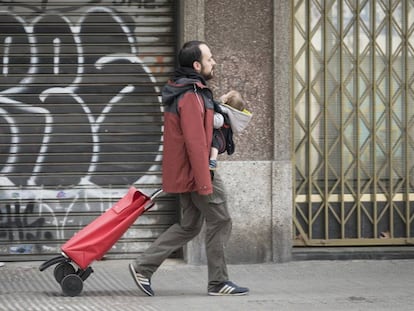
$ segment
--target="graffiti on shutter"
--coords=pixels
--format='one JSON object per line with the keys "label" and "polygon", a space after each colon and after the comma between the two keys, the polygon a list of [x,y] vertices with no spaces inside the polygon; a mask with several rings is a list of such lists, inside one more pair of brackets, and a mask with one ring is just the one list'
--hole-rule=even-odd
{"label": "graffiti on shutter", "polygon": [[[56,1],[6,1],[0,14],[0,48],[2,52],[0,60],[0,193],[0,255],[27,253],[36,254],[58,253],[60,245],[77,231],[110,207],[127,191],[130,185],[151,191],[159,186],[161,181],[162,123],[162,109],[159,90],[169,77],[174,65],[175,40],[173,15],[174,1],[83,1],[67,3]],[[160,234],[176,215],[166,197],[126,235],[125,242],[113,247],[115,252],[138,251]],[[139,235],[140,225],[144,228]]]}

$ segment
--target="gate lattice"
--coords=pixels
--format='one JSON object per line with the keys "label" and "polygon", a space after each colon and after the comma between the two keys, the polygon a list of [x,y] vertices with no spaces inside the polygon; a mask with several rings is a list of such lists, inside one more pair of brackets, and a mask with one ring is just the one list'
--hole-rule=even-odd
{"label": "gate lattice", "polygon": [[293,58],[292,96],[295,169],[294,188],[294,246],[350,245],[405,245],[414,243],[414,206],[412,202],[414,195],[414,181],[412,176],[414,165],[414,1],[388,0],[293,0],[293,38],[292,42]]}

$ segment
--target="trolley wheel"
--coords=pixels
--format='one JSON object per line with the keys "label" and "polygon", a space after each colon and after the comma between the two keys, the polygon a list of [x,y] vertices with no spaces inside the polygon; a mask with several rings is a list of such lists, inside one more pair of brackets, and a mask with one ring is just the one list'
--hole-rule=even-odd
{"label": "trolley wheel", "polygon": [[73,297],[78,295],[82,292],[83,286],[83,282],[81,278],[76,274],[70,274],[68,275],[67,275],[62,279],[61,284],[62,290],[65,295]]}
{"label": "trolley wheel", "polygon": [[57,282],[60,283],[62,283],[61,282],[65,276],[75,273],[75,269],[71,264],[67,262],[64,262],[57,265],[54,270],[54,276]]}

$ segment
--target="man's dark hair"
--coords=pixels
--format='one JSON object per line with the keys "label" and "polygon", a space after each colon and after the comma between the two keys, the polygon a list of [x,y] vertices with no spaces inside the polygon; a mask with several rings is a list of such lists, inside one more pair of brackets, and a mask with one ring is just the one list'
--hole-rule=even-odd
{"label": "man's dark hair", "polygon": [[202,53],[199,46],[206,43],[202,41],[194,40],[193,41],[189,41],[185,43],[179,52],[178,57],[179,65],[182,67],[186,67],[193,68],[193,63],[196,61],[201,62]]}

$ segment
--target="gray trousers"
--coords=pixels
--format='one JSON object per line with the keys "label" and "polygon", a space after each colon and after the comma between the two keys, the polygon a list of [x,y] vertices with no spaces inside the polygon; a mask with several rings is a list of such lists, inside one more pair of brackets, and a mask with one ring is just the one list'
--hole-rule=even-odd
{"label": "gray trousers", "polygon": [[145,252],[134,261],[134,265],[137,271],[146,277],[150,278],[166,258],[174,251],[182,247],[188,242],[198,235],[202,227],[204,220],[206,224],[206,235],[205,240],[208,270],[208,290],[216,285],[228,280],[228,275],[224,249],[230,235],[232,224],[228,210],[226,201],[224,184],[216,172],[213,184],[213,194],[206,196],[199,195],[195,192],[179,194],[179,200],[182,216],[180,224],[174,224],[158,237],[158,238]]}

